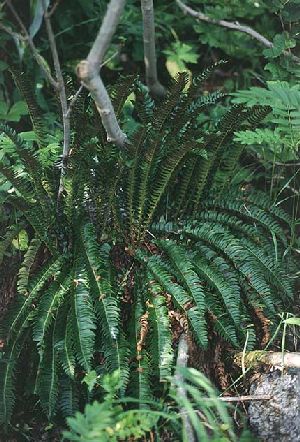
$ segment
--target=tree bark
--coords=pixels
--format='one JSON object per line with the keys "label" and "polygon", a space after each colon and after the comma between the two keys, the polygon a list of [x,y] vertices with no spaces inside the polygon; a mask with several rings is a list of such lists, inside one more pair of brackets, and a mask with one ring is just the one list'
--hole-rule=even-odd
{"label": "tree bark", "polygon": [[154,15],[153,0],[141,0],[141,7],[143,19],[143,30],[144,52],[144,57],[146,76],[146,82],[150,92],[153,96],[159,98],[164,97],[166,93],[165,89],[158,80],[157,69],[156,51],[155,44],[155,28]]}

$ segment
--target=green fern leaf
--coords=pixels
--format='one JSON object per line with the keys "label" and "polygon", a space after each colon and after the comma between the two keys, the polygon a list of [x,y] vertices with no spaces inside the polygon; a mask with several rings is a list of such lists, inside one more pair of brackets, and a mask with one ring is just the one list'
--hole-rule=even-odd
{"label": "green fern leaf", "polygon": [[63,417],[73,416],[79,407],[79,397],[76,385],[66,375],[60,380],[59,393],[58,406],[62,413]]}
{"label": "green fern leaf", "polygon": [[18,292],[23,295],[28,295],[28,285],[29,275],[30,271],[35,259],[41,245],[41,240],[34,238],[30,243],[28,248],[24,256],[23,262],[18,274],[18,280],[17,284]]}
{"label": "green fern leaf", "polygon": [[42,407],[46,413],[48,419],[51,420],[56,410],[58,395],[58,368],[56,351],[54,338],[56,325],[56,319],[46,338],[43,347],[40,351],[40,362],[39,364],[36,382],[36,391],[39,395]]}
{"label": "green fern leaf", "polygon": [[202,321],[199,321],[198,325],[199,325],[198,335],[202,345],[204,348],[208,345],[207,329],[205,317],[206,308],[205,293],[202,286],[202,283],[194,269],[194,264],[184,249],[171,241],[159,241],[158,244],[167,255],[169,257],[171,265],[175,272],[177,278],[186,288],[190,296],[194,301],[197,307],[199,313],[202,317]]}
{"label": "green fern leaf", "polygon": [[54,275],[59,275],[61,271],[63,259],[59,258],[45,265],[41,272],[37,275],[29,285],[28,296],[26,297],[19,295],[16,301],[8,315],[4,327],[3,333],[8,343],[17,334],[19,333],[21,329],[27,325],[28,316],[34,313],[34,304],[40,296],[41,291],[49,279]]}
{"label": "green fern leaf", "polygon": [[0,362],[0,424],[8,424],[10,421],[15,401],[15,395],[14,376],[16,368],[16,365],[26,337],[26,333],[21,332],[11,343],[9,348],[5,351],[5,355],[1,357]]}
{"label": "green fern leaf", "polygon": [[49,328],[52,323],[55,316],[58,308],[63,302],[67,292],[70,290],[71,281],[71,277],[66,275],[70,270],[68,269],[63,271],[59,278],[53,282],[47,290],[42,294],[36,314],[36,320],[33,329],[33,339],[37,344],[38,348],[43,344],[45,336]]}
{"label": "green fern leaf", "polygon": [[72,318],[74,330],[74,341],[76,356],[79,362],[86,371],[90,371],[91,365],[91,360],[93,356],[94,349],[95,331],[96,327],[95,322],[95,315],[88,285],[88,276],[85,267],[80,266],[76,271],[74,279],[73,299],[72,310]]}

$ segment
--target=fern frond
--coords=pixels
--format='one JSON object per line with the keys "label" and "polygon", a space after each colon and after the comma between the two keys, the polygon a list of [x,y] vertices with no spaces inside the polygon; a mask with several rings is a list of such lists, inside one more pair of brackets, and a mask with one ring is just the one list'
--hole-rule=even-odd
{"label": "fern frond", "polygon": [[[196,159],[190,181],[189,186],[190,192],[185,194],[186,198],[183,208],[184,213],[188,208],[195,213],[197,214],[203,190],[206,184],[208,175],[213,163],[215,156],[214,150],[206,150],[207,154],[206,157],[201,157]],[[210,137],[212,143],[214,143],[215,137]]]}
{"label": "fern frond", "polygon": [[63,258],[60,257],[44,266],[40,273],[29,284],[27,297],[19,295],[8,314],[3,328],[2,335],[7,341],[9,343],[19,331],[27,326],[29,314],[34,314],[35,304],[40,296],[41,292],[45,285],[53,275],[58,276],[62,270]]}
{"label": "fern frond", "polygon": [[256,189],[255,188],[255,192],[246,193],[241,196],[246,202],[248,201],[261,209],[270,213],[276,218],[277,218],[279,222],[284,222],[287,226],[291,226],[292,222],[291,218],[287,212],[277,205],[275,205],[265,193]]}
{"label": "fern frond", "polygon": [[[231,318],[227,312],[224,312],[224,308],[218,294],[213,292],[207,294],[208,309],[211,315],[212,324],[217,334],[227,342],[228,342],[236,348],[240,347],[241,343],[237,336],[237,329],[233,323]],[[243,338],[242,343],[245,343]],[[241,328],[239,326],[239,331]]]}
{"label": "fern frond", "polygon": [[148,88],[144,86],[141,82],[137,80],[136,82],[136,86],[134,90],[135,96],[135,109],[142,124],[147,125],[152,120],[155,105],[149,93]]}
{"label": "fern frond", "polygon": [[75,373],[75,353],[73,339],[73,332],[71,318],[70,313],[67,317],[67,321],[65,325],[65,332],[63,340],[58,343],[57,349],[59,357],[59,360],[66,374],[71,378],[73,378]]}
{"label": "fern frond", "polygon": [[40,351],[40,362],[39,364],[36,382],[36,391],[39,395],[42,407],[46,414],[48,419],[51,420],[56,410],[59,391],[58,390],[59,385],[58,376],[58,368],[57,357],[54,338],[57,321],[55,320],[44,342],[44,346]]}
{"label": "fern frond", "polygon": [[283,272],[277,264],[275,260],[264,254],[259,247],[253,244],[246,244],[245,240],[241,240],[245,246],[250,254],[257,259],[257,260],[263,267],[266,273],[268,282],[282,289],[283,298],[293,300],[293,286],[292,281],[285,277]]}
{"label": "fern frond", "polygon": [[100,247],[97,241],[95,230],[92,224],[87,224],[84,229],[83,234],[83,239],[85,244],[86,252],[91,271],[90,285],[94,295],[94,303],[98,319],[100,324],[104,339],[104,348],[110,353],[106,357],[109,361],[109,365],[112,371],[120,368],[120,360],[118,339],[120,322],[120,311],[117,298],[113,296],[110,275],[110,268],[112,264],[109,255],[110,248],[105,246]]}
{"label": "fern frond", "polygon": [[153,400],[153,395],[151,390],[150,381],[150,366],[149,355],[143,350],[138,361],[137,362],[137,366],[134,371],[132,375],[132,379],[130,383],[130,393],[138,399],[138,408],[148,408],[147,402]]}
{"label": "fern frond", "polygon": [[155,154],[158,147],[161,142],[161,136],[155,133],[150,133],[146,141],[147,145],[148,144],[144,152],[143,160],[141,161],[139,179],[139,183],[136,207],[136,212],[137,224],[140,224],[143,214],[144,210],[147,200],[147,196],[149,193],[149,181],[151,181],[151,175],[150,175],[153,162],[155,158]]}
{"label": "fern frond", "polygon": [[66,376],[61,378],[59,386],[59,390],[58,407],[62,414],[64,418],[69,416],[73,416],[79,407],[79,396],[76,384],[70,379]]}
{"label": "fern frond", "polygon": [[201,110],[209,105],[214,103],[224,95],[218,91],[212,94],[202,95],[200,88],[205,80],[206,80],[217,65],[223,64],[223,60],[205,69],[201,74],[196,77],[194,77],[186,92],[182,94],[179,101],[170,117],[170,121],[172,128],[170,132],[171,137],[180,128],[185,128],[184,132],[187,131],[190,124],[194,125],[197,118]]}
{"label": "fern frond", "polygon": [[95,322],[95,315],[90,294],[88,283],[88,277],[87,272],[84,266],[80,265],[75,272],[73,282],[74,286],[73,290],[72,319],[74,330],[74,343],[76,356],[78,361],[86,371],[90,371],[91,365],[91,360],[93,356],[94,349],[95,331],[96,327]]}
{"label": "fern frond", "polygon": [[127,221],[127,226],[128,230],[133,230],[133,226],[135,225],[135,192],[136,186],[138,182],[138,178],[139,162],[144,139],[147,132],[146,127],[140,127],[137,131],[132,138],[131,143],[133,147],[130,153],[130,162],[129,169],[125,178],[126,187],[125,188],[126,205]]}
{"label": "fern frond", "polygon": [[186,316],[188,320],[191,329],[194,337],[199,346],[203,348],[204,347],[203,343],[205,343],[206,348],[207,346],[207,337],[204,335],[203,337],[203,329],[207,326],[206,322],[203,317],[203,315],[199,310],[197,307],[193,306],[186,310]]}
{"label": "fern frond", "polygon": [[71,282],[71,277],[68,275],[71,269],[67,268],[61,274],[50,286],[42,295],[40,299],[38,308],[36,314],[36,320],[33,329],[33,339],[37,344],[38,348],[43,344],[45,336],[52,323],[55,316],[58,308],[63,303],[66,293],[70,290]]}
{"label": "fern frond", "polygon": [[55,218],[52,214],[47,217],[41,212],[40,207],[35,204],[29,204],[23,211],[25,217],[33,228],[38,239],[40,239],[46,246],[54,257],[57,256],[57,239],[51,228],[53,225]]}
{"label": "fern frond", "polygon": [[241,144],[233,143],[224,152],[221,156],[220,160],[220,164],[218,169],[215,174],[213,185],[211,190],[217,194],[221,195],[225,187],[230,184],[230,180],[231,180],[235,172],[239,166],[238,162],[241,155],[244,149],[244,148]]}
{"label": "fern frond", "polygon": [[133,75],[128,75],[128,76],[118,79],[118,82],[117,87],[113,88],[110,92],[110,94],[115,111],[117,116],[119,116],[123,110],[124,104],[127,98],[130,94],[134,88],[135,82],[135,76]]}
{"label": "fern frond", "polygon": [[202,72],[195,77],[193,78],[191,88],[190,86],[189,92],[193,94],[193,95],[198,92],[200,88],[203,84],[218,67],[223,65],[227,63],[227,61],[225,60],[218,60],[205,68]]}
{"label": "fern frond", "polygon": [[[235,236],[228,228],[227,221],[228,217],[223,218],[222,213],[220,216],[196,227],[191,224],[187,223],[180,226],[173,225],[170,223],[165,225],[161,224],[154,227],[157,229],[178,235],[184,235],[187,240],[199,241],[193,246],[193,250],[199,250],[203,251],[202,255],[209,259],[216,258],[219,262],[214,261],[218,266],[220,271],[224,274],[224,265],[222,256],[230,266],[230,271],[226,273],[226,278],[237,271],[242,279],[247,282],[256,293],[258,298],[268,309],[269,314],[274,316],[275,306],[272,289],[272,284],[267,282],[265,268],[261,266],[259,261],[246,249],[240,239]],[[225,225],[214,224],[221,218]],[[233,286],[237,285],[236,281]],[[251,240],[248,244],[252,244]]]}
{"label": "fern frond", "polygon": [[26,252],[20,269],[18,273],[18,278],[17,285],[18,293],[25,295],[27,294],[29,276],[31,268],[35,260],[37,254],[41,245],[41,241],[36,238],[32,239]]}
{"label": "fern frond", "polygon": [[145,255],[139,250],[136,255],[136,256],[141,262],[145,262],[147,267],[155,279],[163,288],[167,293],[170,293],[179,306],[183,307],[191,301],[191,299],[187,292],[181,285],[174,281],[174,276],[170,270],[166,262],[159,256],[153,256],[149,257]]}
{"label": "fern frond", "polygon": [[5,355],[0,358],[0,424],[8,424],[11,418],[15,402],[15,392],[14,381],[16,366],[19,356],[24,344],[27,334],[23,332],[17,335],[15,339],[12,340],[10,346],[5,350]]}
{"label": "fern frond", "polygon": [[225,213],[221,211],[213,210],[209,210],[207,211],[202,211],[198,213],[196,221],[190,223],[190,227],[191,226],[197,227],[197,223],[206,224],[212,223],[214,225],[218,224],[224,227],[229,229],[233,234],[237,236],[241,235],[248,238],[255,243],[261,243],[261,237],[263,230],[257,225],[252,225],[245,223],[246,222],[236,215]]}
{"label": "fern frond", "polygon": [[69,378],[74,379],[76,362],[74,346],[73,339],[73,324],[71,319],[70,302],[70,293],[63,305],[58,309],[57,315],[55,331],[54,342],[55,349],[57,353],[57,358],[58,362],[61,366],[66,374]]}
{"label": "fern frond", "polygon": [[244,202],[241,198],[238,200],[233,199],[229,194],[227,198],[209,199],[205,201],[201,206],[205,209],[217,209],[236,215],[245,220],[249,223],[256,223],[263,227],[265,231],[269,233],[274,234],[286,245],[287,241],[285,231],[272,215],[256,206],[251,204],[251,202],[246,200]]}
{"label": "fern frond", "polygon": [[45,142],[48,132],[48,131],[44,123],[45,120],[41,110],[38,105],[35,98],[33,88],[27,74],[23,71],[19,69],[14,65],[10,64],[9,69],[13,76],[14,81],[16,84],[21,94],[24,98],[28,107],[29,112],[35,134],[36,134],[38,142],[40,148],[45,146]]}
{"label": "fern frond", "polygon": [[239,125],[243,122],[247,113],[245,106],[241,104],[236,104],[238,105],[233,105],[229,110],[229,111],[225,113],[219,122],[217,126],[218,132],[219,130],[222,134],[226,134],[234,132]]}
{"label": "fern frond", "polygon": [[207,264],[204,259],[199,256],[194,256],[194,266],[198,274],[204,278],[214,290],[217,290],[225,305],[227,310],[237,327],[240,325],[240,290],[238,286],[232,286],[218,269],[214,268]]}
{"label": "fern frond", "polygon": [[47,198],[47,195],[41,181],[41,177],[38,171],[42,170],[42,166],[39,162],[34,152],[25,141],[23,141],[17,133],[10,127],[5,124],[0,123],[0,133],[4,133],[13,143],[15,147],[16,152],[20,158],[25,168],[29,175],[33,180],[37,190],[44,199]]}
{"label": "fern frond", "polygon": [[142,229],[146,230],[152,221],[153,217],[158,206],[167,188],[173,175],[181,161],[188,151],[189,151],[194,147],[193,143],[186,142],[186,143],[180,146],[174,146],[172,153],[167,156],[155,178],[153,176],[153,183],[149,191],[149,197],[143,217]]}
{"label": "fern frond", "polygon": [[188,75],[185,71],[184,73],[178,73],[177,77],[174,79],[172,84],[168,91],[166,98],[155,110],[155,118],[153,122],[155,130],[161,130],[168,119],[171,113],[178,102],[180,98],[181,93],[187,84],[188,80]]}
{"label": "fern frond", "polygon": [[245,293],[246,298],[249,303],[255,307],[260,306],[266,310],[270,318],[275,318],[275,305],[276,303],[272,288],[266,281],[265,274],[257,263],[238,242],[235,238],[231,237],[231,242],[227,236],[225,231],[223,236],[210,238],[210,230],[208,234],[209,239],[202,239],[203,245],[199,242],[195,246],[200,252],[203,255],[226,276],[226,279],[236,287],[238,284],[241,288],[241,294]]}
{"label": "fern frond", "polygon": [[200,315],[202,316],[202,321],[199,322],[198,336],[202,346],[205,348],[208,344],[207,329],[205,317],[206,308],[205,293],[202,286],[202,283],[194,269],[195,269],[194,264],[184,248],[169,240],[170,241],[159,241],[158,244],[167,255],[170,260],[170,264],[174,270],[176,277],[184,286],[196,305]]}
{"label": "fern frond", "polygon": [[188,153],[187,158],[182,159],[184,163],[182,167],[179,166],[180,172],[178,181],[179,181],[176,185],[176,205],[177,209],[175,214],[175,218],[184,213],[187,206],[190,194],[191,183],[197,161],[197,155],[189,154]]}
{"label": "fern frond", "polygon": [[12,170],[12,169],[1,164],[0,165],[0,172],[18,191],[21,195],[23,200],[26,202],[32,202],[34,196],[33,189],[33,185],[30,179],[28,179],[28,176],[16,170]]}

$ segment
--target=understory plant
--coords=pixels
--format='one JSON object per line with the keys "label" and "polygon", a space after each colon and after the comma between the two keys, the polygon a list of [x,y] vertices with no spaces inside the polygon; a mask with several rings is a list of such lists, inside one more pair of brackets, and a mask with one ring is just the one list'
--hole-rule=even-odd
{"label": "understory plant", "polygon": [[[170,379],[171,385],[170,393],[164,404],[157,402],[148,402],[147,405],[153,407],[135,408],[136,402],[134,398],[126,397],[119,400],[118,395],[119,372],[115,372],[104,376],[101,383],[105,393],[102,403],[95,401],[91,404],[87,404],[83,413],[76,412],[75,416],[67,418],[69,430],[63,432],[64,438],[69,441],[91,441],[89,442],[128,440],[128,438],[139,441],[143,437],[148,437],[150,441],[150,434],[158,439],[163,427],[167,436],[175,441],[191,442],[191,434],[187,434],[187,429],[192,428],[199,441],[203,440],[233,442],[237,440],[234,430],[234,426],[226,403],[219,400],[217,392],[203,374],[193,368],[182,369],[178,372],[179,378],[174,377]],[[187,392],[189,396],[177,394],[180,388]],[[132,409],[125,409],[128,404],[132,405]]]}
{"label": "understory plant", "polygon": [[236,132],[236,141],[246,145],[252,146],[262,159],[266,161],[284,162],[297,161],[300,141],[299,132],[300,98],[300,91],[298,85],[289,85],[289,83],[284,81],[268,81],[267,88],[257,87],[253,87],[248,90],[237,92],[233,94],[235,103],[242,103],[249,106],[258,105],[269,105],[272,109],[272,113],[269,117],[269,127],[259,128]]}
{"label": "understory plant", "polygon": [[17,397],[24,395],[38,401],[48,420],[52,420],[58,413],[69,417],[92,397],[81,382],[85,375],[93,370],[100,376],[117,370],[120,374],[118,397],[133,396],[142,408],[165,393],[168,379],[173,371],[179,334],[186,333],[203,350],[214,344],[212,337],[218,337],[234,349],[243,348],[247,336],[247,350],[258,344],[260,331],[251,325],[263,316],[276,323],[276,313],[293,300],[290,257],[287,236],[290,220],[286,213],[272,204],[264,194],[248,186],[233,186],[231,180],[238,168],[243,146],[232,140],[235,132],[242,128],[251,130],[270,112],[267,106],[233,106],[215,127],[204,130],[199,115],[216,102],[220,94],[202,95],[200,86],[209,73],[209,69],[191,82],[186,74],[178,74],[162,103],[155,104],[136,79],[126,78],[110,91],[116,113],[120,120],[132,112],[130,141],[122,150],[107,141],[98,114],[89,98],[83,93],[74,104],[71,148],[61,190],[59,163],[43,155],[49,134],[24,75],[17,76],[18,84],[27,102],[35,134],[35,142],[26,141],[8,126],[2,124],[4,154],[0,166],[0,173],[12,186],[3,194],[1,255],[3,259],[2,272],[9,259],[18,230],[26,231],[28,247],[21,257],[15,297],[3,322],[1,333],[3,347],[0,362],[0,417],[3,424],[11,421]]}

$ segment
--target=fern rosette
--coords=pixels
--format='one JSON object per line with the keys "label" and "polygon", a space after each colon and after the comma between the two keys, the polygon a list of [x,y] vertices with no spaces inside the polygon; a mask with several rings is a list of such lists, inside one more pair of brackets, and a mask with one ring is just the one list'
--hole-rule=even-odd
{"label": "fern rosette", "polygon": [[[210,344],[210,331],[234,348],[243,347],[246,337],[245,329],[253,323],[258,311],[275,323],[277,311],[293,299],[292,283],[288,275],[290,257],[287,251],[288,216],[258,191],[231,185],[243,148],[232,139],[240,128],[254,128],[270,110],[265,105],[246,109],[241,105],[234,106],[215,127],[204,126],[199,115],[221,98],[221,94],[201,95],[201,84],[209,74],[209,70],[189,84],[187,75],[181,73],[173,83],[163,103],[155,105],[137,80],[126,78],[110,93],[120,118],[129,93],[134,92],[134,131],[125,152],[109,144],[86,95],[76,101],[73,117],[72,149],[64,179],[64,193],[57,205],[59,178],[56,164],[44,164],[40,153],[45,139],[43,121],[30,94],[30,113],[36,133],[36,144],[28,145],[11,129],[3,125],[1,129],[10,148],[0,166],[0,172],[12,184],[12,190],[6,197],[5,206],[17,210],[19,219],[30,240],[18,273],[15,299],[7,312],[1,334],[4,344],[0,364],[0,420],[5,423],[10,421],[19,385],[14,381],[25,365],[29,379],[34,378],[34,386],[26,392],[39,399],[42,408],[50,421],[59,410],[65,416],[73,414],[81,400],[102,395],[101,385],[89,393],[81,384],[85,374],[93,370],[100,376],[118,370],[121,380],[118,393],[121,397],[128,392],[146,406],[161,391],[174,368],[174,356],[179,335],[185,330],[203,350]],[[0,247],[4,266],[17,231],[13,219],[8,217],[6,221],[8,228]],[[259,342],[260,327],[251,327],[248,349]],[[24,356],[26,350],[35,355],[30,365]],[[20,77],[18,84],[28,98],[29,94]],[[157,380],[155,391],[150,388],[150,380]]]}

